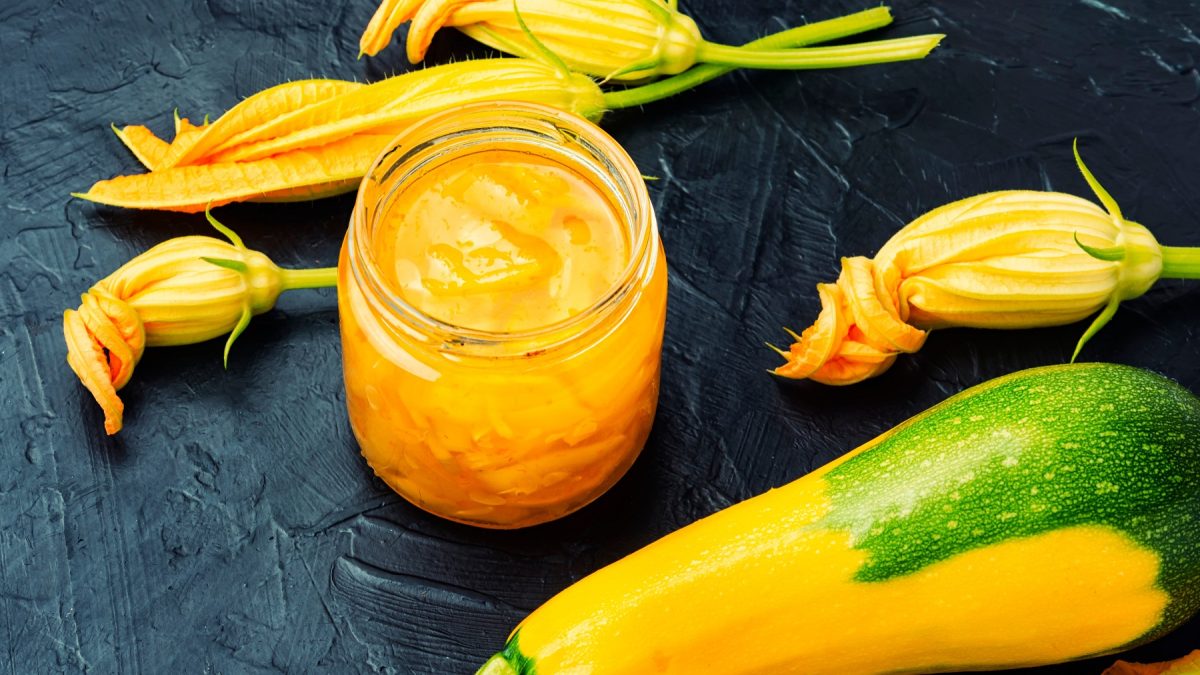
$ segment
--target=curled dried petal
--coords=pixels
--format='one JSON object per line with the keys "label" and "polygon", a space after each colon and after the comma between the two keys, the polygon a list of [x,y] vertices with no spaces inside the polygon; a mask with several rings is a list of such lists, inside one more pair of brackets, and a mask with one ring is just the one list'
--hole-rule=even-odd
{"label": "curled dried petal", "polygon": [[877,349],[908,353],[917,351],[924,343],[926,332],[911,326],[900,319],[899,309],[894,301],[895,295],[881,288],[874,271],[875,266],[872,260],[862,257],[843,258],[843,270],[838,282],[853,317],[853,322],[863,333],[864,341]]}
{"label": "curled dried petal", "polygon": [[1104,671],[1103,675],[1185,675],[1192,673],[1200,672],[1200,650],[1196,650],[1182,658],[1171,661],[1147,664],[1119,661]]}
{"label": "curled dried petal", "polygon": [[838,386],[852,384],[880,375],[892,366],[897,355],[894,351],[877,349],[866,342],[862,331],[856,326],[851,326],[842,340],[836,353],[808,378],[823,384]]}
{"label": "curled dried petal", "polygon": [[107,353],[111,379],[114,389],[121,389],[131,377],[134,367],[144,351],[146,341],[144,327],[137,313],[133,308],[98,285],[82,296],[82,304],[78,312],[90,335]]}
{"label": "curled dried petal", "polygon": [[888,370],[895,361],[897,354],[883,352],[863,343],[850,340],[845,340],[835,357],[824,364],[810,376],[811,380],[824,384],[837,386],[853,384],[882,374]]}
{"label": "curled dried petal", "polygon": [[818,284],[817,288],[822,307],[817,321],[800,335],[796,339],[786,356],[787,362],[775,369],[775,373],[786,377],[800,379],[810,377],[836,355],[846,332],[844,316],[842,309],[843,299],[841,291],[835,284]]}
{"label": "curled dried petal", "polygon": [[105,431],[110,435],[116,434],[122,427],[124,406],[117,393],[111,375],[110,365],[104,348],[89,330],[83,318],[75,310],[66,310],[63,317],[64,335],[68,351],[67,361],[69,365],[102,408],[105,416]]}
{"label": "curled dried petal", "polygon": [[895,291],[882,275],[876,273],[874,264],[869,258],[843,258],[843,268],[837,284],[818,284],[822,309],[817,321],[800,336],[786,354],[787,363],[773,371],[782,376],[799,379],[807,378],[824,384],[841,385],[851,384],[882,374],[893,364],[898,353],[916,352],[922,345],[928,333],[904,322]]}

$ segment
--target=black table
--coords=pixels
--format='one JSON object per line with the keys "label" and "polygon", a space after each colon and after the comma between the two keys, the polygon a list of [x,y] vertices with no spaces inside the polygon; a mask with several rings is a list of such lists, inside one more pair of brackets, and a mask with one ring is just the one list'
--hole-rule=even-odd
{"label": "black table", "polygon": [[[0,234],[0,434],[0,670],[5,672],[198,673],[336,672],[467,673],[482,662],[522,616],[575,579],[699,517],[793,479],[964,387],[1014,370],[1067,360],[1083,325],[1021,332],[941,331],[882,378],[849,388],[781,384],[763,372],[778,363],[763,341],[787,341],[779,326],[805,327],[818,310],[814,283],[835,279],[840,255],[871,254],[903,223],[947,201],[996,188],[1035,188],[1089,195],[1069,152],[1073,137],[1128,216],[1149,226],[1164,243],[1200,245],[1200,71],[1200,5],[1193,0],[1030,2],[897,0],[890,36],[945,31],[947,42],[928,61],[834,72],[734,74],[669,102],[611,115],[604,123],[655,182],[650,184],[672,273],[661,404],[651,441],[630,474],[601,500],[570,518],[526,531],[493,533],[447,523],[409,506],[369,473],[345,420],[335,296],[329,291],[288,294],[276,311],[256,318],[222,371],[219,341],[186,348],[150,349],[124,392],[127,428],[113,439],[103,436],[100,411],[65,364],[60,315],[87,287],[135,254],[170,236],[211,232],[200,216],[126,212],[67,198],[95,180],[139,169],[107,125],[143,122],[168,135],[173,107],[196,121],[272,84],[316,75],[369,81],[408,67],[396,45],[378,58],[356,62],[357,38],[374,7],[369,0],[68,0],[58,3],[6,0],[0,8]],[[1140,300],[1127,303],[1084,355],[1156,369],[1200,391],[1200,283],[1164,282]],[[225,207],[218,214],[256,248],[290,267],[334,264],[353,197],[311,203]],[[737,43],[771,30],[865,8],[868,2],[693,2],[684,3],[710,39]],[[1200,645],[1200,621],[1129,655],[1142,660],[1174,658]],[[457,34],[437,38],[431,59],[485,53]],[[1098,674],[1110,658],[1035,671]]]}

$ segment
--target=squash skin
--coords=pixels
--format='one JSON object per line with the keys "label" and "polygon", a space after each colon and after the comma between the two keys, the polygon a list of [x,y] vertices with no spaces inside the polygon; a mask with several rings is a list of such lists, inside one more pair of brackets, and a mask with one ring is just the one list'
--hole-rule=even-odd
{"label": "squash skin", "polygon": [[[1173,598],[1163,618],[1164,626],[1182,623],[1200,608],[1200,532],[1187,532],[1200,526],[1200,400],[1170,380],[1134,368],[1102,364],[1042,368],[1007,376],[959,394],[884,436],[867,454],[860,450],[826,473],[834,505],[829,523],[852,529],[868,518],[874,523],[897,523],[855,538],[855,547],[871,554],[855,578],[864,581],[883,581],[915,571],[966,550],[1075,525],[1106,525],[1120,530],[1162,557],[1161,587]],[[947,448],[930,452],[929,438],[964,444],[970,455]],[[927,486],[928,493],[906,503],[904,493]],[[958,428],[972,425],[972,417],[981,417],[982,426],[962,433]],[[961,503],[987,504],[985,509],[953,509]],[[975,467],[984,447],[991,456],[986,465]],[[957,528],[946,529],[947,513],[954,513]],[[1010,513],[1002,529],[992,523]],[[1144,638],[1150,640],[1167,632],[1158,629]],[[901,519],[895,514],[908,508],[914,510]],[[877,467],[890,468],[886,477],[879,474]],[[1101,420],[1088,411],[1109,414]]]}
{"label": "squash skin", "polygon": [[[807,476],[697,522],[593,574],[551,599],[518,626],[501,656],[520,675],[590,675],[699,672],[719,674],[940,672],[1021,667],[1112,653],[1153,639],[1175,628],[1200,609],[1200,421],[1200,400],[1173,382],[1147,371],[1105,363],[1037,368],[1002,377],[954,396]],[[851,645],[868,646],[881,657],[845,655]],[[1023,631],[1039,640],[1004,640]],[[813,614],[825,616],[801,626]]]}

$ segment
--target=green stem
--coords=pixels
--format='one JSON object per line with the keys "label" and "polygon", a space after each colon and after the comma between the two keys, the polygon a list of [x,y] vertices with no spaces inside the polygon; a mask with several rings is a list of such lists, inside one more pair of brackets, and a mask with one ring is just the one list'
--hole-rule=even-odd
{"label": "green stem", "polygon": [[337,285],[337,267],[328,268],[302,269],[281,269],[282,289],[287,290],[330,287]]}
{"label": "green stem", "polygon": [[[744,48],[771,49],[782,49],[799,47],[843,38],[889,25],[893,19],[887,7],[879,7],[849,15],[793,28],[769,35],[745,44]],[[611,110],[637,106],[657,101],[693,88],[734,70],[737,67],[715,64],[700,64],[680,74],[643,86],[607,92],[604,96],[606,107]]]}
{"label": "green stem", "polygon": [[487,661],[476,673],[476,675],[517,675],[518,671],[504,658],[502,654],[496,654]]}
{"label": "green stem", "polygon": [[1162,258],[1163,266],[1160,278],[1191,279],[1200,279],[1200,248],[1192,247],[1180,247],[1162,246]]}
{"label": "green stem", "polygon": [[924,58],[943,39],[943,35],[926,35],[913,37],[869,42],[842,46],[771,50],[738,47],[704,42],[699,49],[698,60],[708,63],[762,69],[813,69],[850,67]]}

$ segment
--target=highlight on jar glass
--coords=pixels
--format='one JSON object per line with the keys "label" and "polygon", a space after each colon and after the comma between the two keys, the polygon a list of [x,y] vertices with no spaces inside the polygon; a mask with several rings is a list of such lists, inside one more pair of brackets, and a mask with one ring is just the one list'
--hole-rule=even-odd
{"label": "highlight on jar glass", "polygon": [[636,458],[648,436],[656,409],[667,292],[666,264],[645,185],[632,160],[612,138],[586,119],[538,104],[489,101],[428,117],[395,139],[363,180],[340,258],[338,288],[348,413],[363,454],[375,473],[410,502],[438,516],[483,527],[518,528],[557,519],[591,502],[620,478]]}

